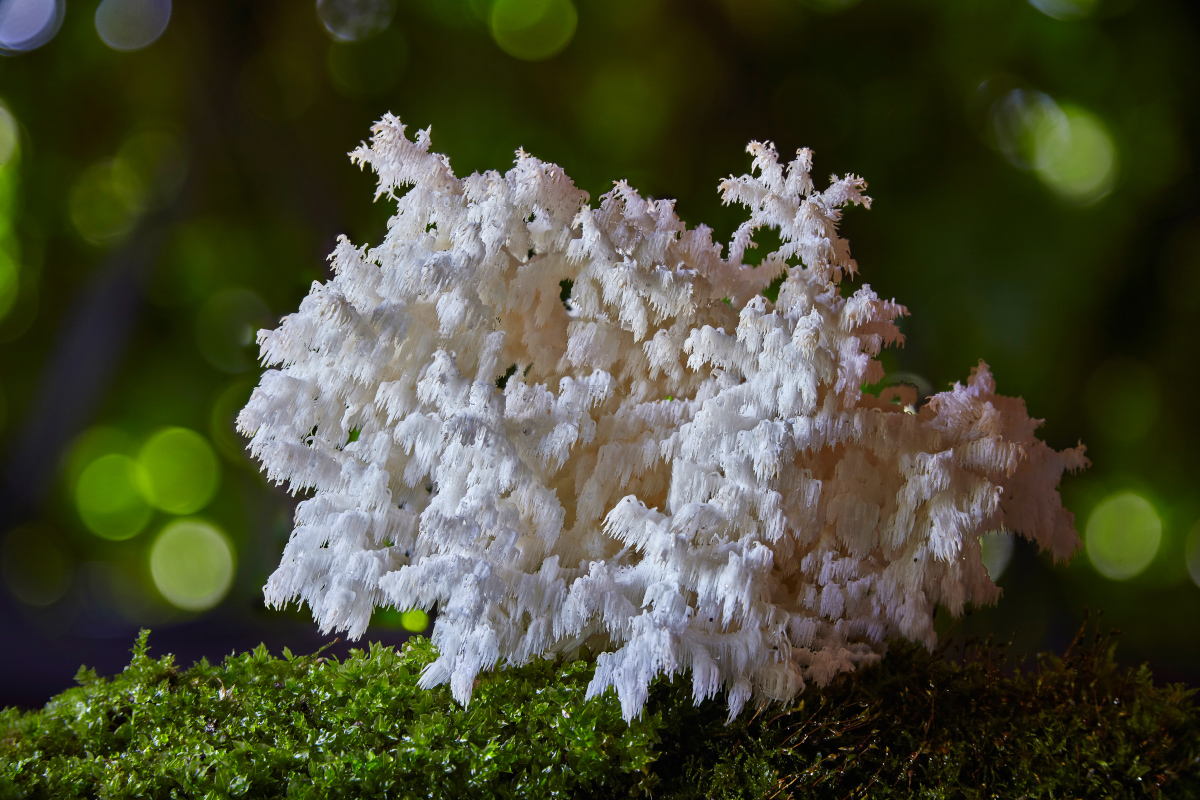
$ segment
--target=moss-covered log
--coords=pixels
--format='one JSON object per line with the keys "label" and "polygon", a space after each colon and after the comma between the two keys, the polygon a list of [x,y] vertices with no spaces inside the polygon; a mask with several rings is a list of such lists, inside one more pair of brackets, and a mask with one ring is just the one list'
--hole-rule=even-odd
{"label": "moss-covered log", "polygon": [[593,665],[585,659],[494,672],[481,679],[468,709],[453,703],[446,689],[420,690],[415,681],[435,651],[422,639],[397,652],[376,645],[341,661],[314,656],[273,658],[263,649],[180,671],[170,657],[150,658],[142,635],[128,669],[110,680],[81,669],[80,686],[63,693],[38,712],[4,711],[0,717],[0,797],[211,797],[618,798],[1073,797],[1200,797],[1200,729],[1192,691],[1178,686],[1154,687],[1148,670],[1119,668],[1105,639],[1074,647],[1064,658],[1044,657],[1035,670],[1005,672],[993,648],[976,648],[957,661],[898,643],[880,666],[840,679],[822,691],[811,688],[790,708],[766,707],[726,725],[723,703],[692,704],[686,682],[656,682],[646,714],[627,727],[612,694],[587,704],[582,701]]}

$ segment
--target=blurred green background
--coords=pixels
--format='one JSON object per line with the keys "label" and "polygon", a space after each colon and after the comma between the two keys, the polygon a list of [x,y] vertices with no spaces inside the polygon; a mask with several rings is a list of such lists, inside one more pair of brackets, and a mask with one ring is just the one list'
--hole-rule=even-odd
{"label": "blurred green background", "polygon": [[[254,332],[296,308],[342,232],[358,244],[379,242],[392,207],[372,201],[374,181],[345,157],[385,111],[425,128],[459,174],[508,167],[518,146],[559,165],[596,199],[621,177],[649,196],[676,198],[679,215],[728,239],[741,213],[718,203],[717,180],[748,170],[747,141],[772,139],[783,154],[814,147],[817,174],[855,172],[869,179],[873,211],[851,210],[843,224],[866,283],[909,306],[906,348],[886,355],[886,365],[928,394],[965,378],[980,357],[991,363],[1002,393],[1023,396],[1054,447],[1086,442],[1093,467],[1062,488],[1088,545],[1069,566],[1054,565],[1018,541],[991,536],[985,552],[1006,597],[943,630],[1013,639],[1018,652],[1065,647],[1087,608],[1124,633],[1121,657],[1151,663],[1162,677],[1200,682],[1200,439],[1188,398],[1196,395],[1200,357],[1200,202],[1196,194],[1200,9],[1185,0],[250,0],[79,0],[0,0],[0,440],[3,446],[0,702],[32,704],[67,686],[80,662],[117,670],[138,626],[154,627],[157,645],[191,658],[257,645],[304,647],[322,641],[305,611],[266,612],[260,593],[288,535],[294,499],[266,483],[245,455],[232,421],[258,378]],[[386,612],[367,635],[394,641],[428,625],[421,616]]]}

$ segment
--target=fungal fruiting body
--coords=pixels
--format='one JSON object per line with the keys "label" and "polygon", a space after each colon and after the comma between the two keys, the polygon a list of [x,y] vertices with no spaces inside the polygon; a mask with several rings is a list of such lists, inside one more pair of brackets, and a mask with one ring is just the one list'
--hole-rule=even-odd
{"label": "fungal fruiting body", "polygon": [[[837,224],[844,206],[869,204],[864,181],[850,174],[816,191],[808,149],[783,166],[771,144],[751,143],[752,173],[721,182],[721,199],[749,209],[724,255],[706,227],[686,228],[669,201],[647,200],[621,181],[593,207],[560,168],[518,151],[512,170],[455,177],[445,156],[430,152],[428,129],[409,139],[399,120],[388,114],[350,157],[378,173],[378,193],[397,204],[382,244],[357,247],[342,237],[331,257],[333,278],[314,285],[298,311],[258,337],[267,370],[237,422],[269,478],[304,494],[282,562],[264,587],[268,605],[307,602],[322,629],[362,636],[375,607],[439,609],[431,638],[441,654],[421,677],[425,688],[449,682],[453,697],[466,704],[479,671],[588,647],[600,652],[588,697],[615,688],[627,720],[639,714],[656,675],[690,673],[696,703],[725,690],[732,719],[747,702],[788,701],[806,686],[878,659],[892,636],[934,644],[933,609],[994,602],[1000,594],[982,564],[980,535],[1002,529],[1017,532],[1062,560],[1079,546],[1072,519],[1056,492],[1062,473],[1086,465],[1082,447],[1057,452],[1038,439],[1022,400],[1000,396],[983,362],[966,381],[921,403],[909,386],[863,392],[886,378],[877,357],[884,346],[903,342],[895,320],[907,311],[864,286],[843,297],[841,281],[857,271]],[[759,228],[774,228],[782,245],[754,267],[742,258]],[[782,277],[775,303],[762,293]]]}

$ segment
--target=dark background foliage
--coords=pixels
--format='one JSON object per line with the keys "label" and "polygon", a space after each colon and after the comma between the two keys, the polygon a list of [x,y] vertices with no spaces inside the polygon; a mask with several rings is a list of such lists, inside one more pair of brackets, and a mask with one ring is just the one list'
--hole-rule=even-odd
{"label": "dark background foliage", "polygon": [[[783,154],[814,147],[817,175],[853,171],[867,177],[875,205],[844,220],[865,283],[909,306],[905,343],[885,364],[928,393],[964,378],[981,357],[990,363],[1003,393],[1023,396],[1054,447],[1086,442],[1094,467],[1064,483],[1064,497],[1096,549],[1057,567],[1018,541],[999,580],[1006,597],[955,626],[955,635],[997,632],[1022,652],[1064,648],[1086,607],[1105,610],[1105,624],[1123,629],[1122,659],[1148,660],[1160,676],[1193,680],[1200,674],[1200,508],[1195,397],[1200,346],[1200,202],[1196,192],[1198,11],[1184,0],[582,0],[416,0],[369,2],[228,0],[175,4],[162,35],[136,50],[139,20],[171,7],[167,0],[60,1],[61,29],[37,49],[10,42],[14,0],[0,0],[0,95],[11,121],[0,179],[0,532],[0,703],[37,704],[68,685],[81,661],[108,673],[121,667],[137,627],[154,626],[156,646],[189,661],[265,643],[306,651],[322,642],[305,612],[263,610],[260,589],[283,549],[294,501],[259,475],[232,430],[232,419],[258,377],[252,331],[295,309],[342,232],[358,244],[379,241],[391,207],[372,201],[374,181],[345,158],[387,110],[415,127],[432,126],[434,148],[449,155],[457,174],[507,167],[517,146],[562,166],[595,199],[621,177],[649,196],[676,198],[679,215],[728,239],[741,212],[718,204],[717,180],[748,169],[747,140],[772,139]],[[226,558],[233,576],[208,588],[172,585],[172,559]],[[163,427],[192,430],[200,460],[167,448],[155,463],[146,446]],[[104,457],[108,466],[132,465],[128,486],[82,479]],[[408,635],[397,613],[383,614],[367,636],[394,643]],[[160,548],[182,521],[207,531],[181,549]],[[374,25],[347,35],[344,13],[383,8]],[[212,478],[214,490],[172,504],[166,474],[189,491]]]}

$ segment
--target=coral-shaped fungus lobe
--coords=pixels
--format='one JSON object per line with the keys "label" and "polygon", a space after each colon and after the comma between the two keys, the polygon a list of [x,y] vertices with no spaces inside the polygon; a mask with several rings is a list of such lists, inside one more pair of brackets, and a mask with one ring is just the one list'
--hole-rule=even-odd
{"label": "coral-shaped fungus lobe", "polygon": [[[806,686],[878,659],[890,636],[934,643],[934,607],[994,602],[1000,594],[982,564],[979,536],[997,528],[1016,531],[1064,559],[1079,545],[1071,519],[1056,490],[1063,471],[1085,466],[1082,447],[1058,452],[1039,441],[1021,400],[998,396],[987,366],[923,404],[906,387],[863,393],[884,378],[879,350],[903,340],[894,321],[906,310],[863,285],[846,298],[839,283],[857,270],[837,227],[843,207],[869,204],[863,180],[847,175],[817,192],[810,177],[811,151],[782,166],[772,145],[752,143],[753,173],[722,182],[721,197],[750,210],[723,258],[707,227],[685,228],[669,201],[647,200],[621,181],[593,207],[560,168],[519,151],[512,170],[457,177],[422,130],[413,141],[390,114],[351,158],[376,170],[380,195],[397,203],[383,242],[358,248],[342,237],[331,258],[334,274],[258,342],[267,371],[237,422],[270,479],[305,494],[280,565],[264,588],[269,605],[305,601],[322,628],[361,637],[376,606],[439,608],[432,638],[441,655],[421,677],[426,688],[448,682],[455,697],[466,704],[479,671],[588,646],[600,652],[589,697],[615,687],[627,719],[639,714],[656,675],[689,672],[696,702],[725,690],[732,719],[748,701],[790,700]],[[774,228],[782,245],[753,268],[741,259],[758,228]],[[786,273],[774,304],[760,292]]]}

